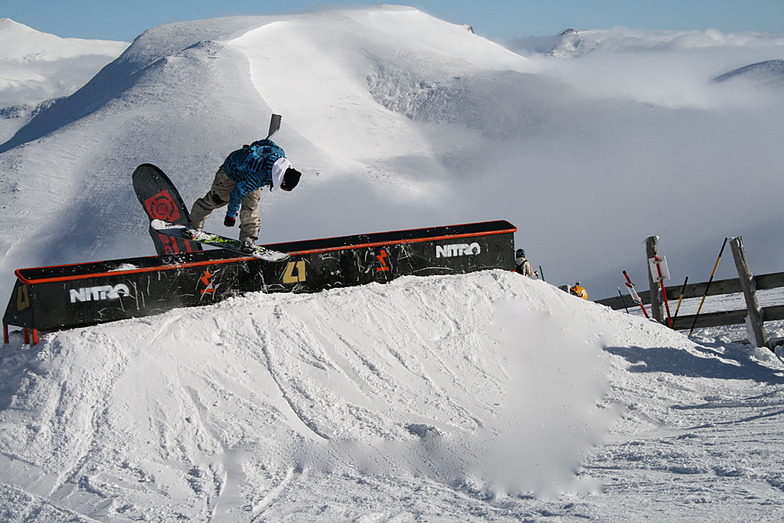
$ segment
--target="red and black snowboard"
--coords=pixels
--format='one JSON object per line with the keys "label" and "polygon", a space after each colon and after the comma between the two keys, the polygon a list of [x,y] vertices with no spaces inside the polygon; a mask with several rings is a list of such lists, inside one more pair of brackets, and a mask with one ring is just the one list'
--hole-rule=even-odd
{"label": "red and black snowboard", "polygon": [[[132,175],[134,189],[139,200],[148,216],[150,222],[157,219],[177,224],[189,225],[189,213],[175,186],[162,170],[151,164],[146,163],[138,166]],[[160,233],[150,226],[149,232],[153,240],[158,255],[176,254],[201,251],[202,247],[200,244],[176,237]]]}

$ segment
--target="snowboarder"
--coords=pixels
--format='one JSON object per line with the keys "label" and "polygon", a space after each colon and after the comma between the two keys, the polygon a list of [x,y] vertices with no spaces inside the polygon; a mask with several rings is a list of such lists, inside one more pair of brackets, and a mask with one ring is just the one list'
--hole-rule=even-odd
{"label": "snowboarder", "polygon": [[217,171],[209,192],[203,197],[196,200],[190,213],[190,227],[183,232],[184,237],[193,238],[197,231],[201,231],[207,218],[213,210],[228,205],[224,223],[225,227],[234,227],[238,211],[240,219],[240,230],[239,239],[243,244],[243,250],[250,252],[258,239],[261,222],[259,211],[259,203],[262,188],[268,185],[271,189],[278,188],[284,191],[290,191],[295,188],[302,174],[292,167],[283,149],[267,137],[230,153]]}
{"label": "snowboarder", "polygon": [[570,288],[570,294],[586,300],[588,299],[586,289],[580,285],[579,280],[574,286]]}
{"label": "snowboarder", "polygon": [[538,273],[534,270],[530,262],[526,259],[525,252],[522,248],[516,250],[516,263],[515,272],[533,278],[537,277]]}

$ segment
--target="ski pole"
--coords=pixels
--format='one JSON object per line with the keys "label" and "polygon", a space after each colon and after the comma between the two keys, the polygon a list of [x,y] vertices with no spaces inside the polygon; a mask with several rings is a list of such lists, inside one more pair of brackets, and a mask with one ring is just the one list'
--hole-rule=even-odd
{"label": "ski pole", "polygon": [[629,276],[624,269],[623,273],[626,279],[626,285],[629,290],[630,295],[634,301],[640,305],[646,319],[649,319],[649,316],[640,297],[636,291],[634,285],[631,281]]}
{"label": "ski pole", "polygon": [[544,274],[543,269],[541,265],[539,265],[539,270],[540,268],[539,274],[542,280],[542,281],[546,281]]}
{"label": "ski pole", "polygon": [[657,254],[654,258],[656,266],[658,275],[658,277],[665,305],[669,327],[672,328],[673,322],[670,312],[666,290],[662,273],[659,261],[661,260]]}
{"label": "ski pole", "polygon": [[678,302],[677,304],[675,313],[673,317],[673,322],[674,322],[678,315],[679,311],[683,298],[688,280],[688,276],[687,275],[682,286]]}
{"label": "ski pole", "polygon": [[708,282],[704,293],[701,300],[698,310],[696,314],[691,328],[689,334],[690,337],[696,325],[698,317],[700,313],[709,289],[714,277],[719,263],[728,239],[726,236],[720,250],[718,257],[714,266],[713,271]]}
{"label": "ski pole", "polygon": [[628,308],[626,305],[624,295],[623,295],[621,290],[620,287],[617,287],[618,292],[620,297],[621,297],[621,301],[628,315],[629,311]]}

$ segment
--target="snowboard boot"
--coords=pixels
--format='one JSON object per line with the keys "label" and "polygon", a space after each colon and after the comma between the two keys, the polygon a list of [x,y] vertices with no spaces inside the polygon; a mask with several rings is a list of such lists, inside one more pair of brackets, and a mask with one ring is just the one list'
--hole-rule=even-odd
{"label": "snowboard boot", "polygon": [[191,227],[187,227],[182,230],[182,237],[186,239],[193,239],[200,235],[201,234],[201,230]]}
{"label": "snowboard boot", "polygon": [[254,252],[256,246],[254,242],[251,240],[245,240],[242,244],[241,248],[241,252],[250,254],[250,253]]}

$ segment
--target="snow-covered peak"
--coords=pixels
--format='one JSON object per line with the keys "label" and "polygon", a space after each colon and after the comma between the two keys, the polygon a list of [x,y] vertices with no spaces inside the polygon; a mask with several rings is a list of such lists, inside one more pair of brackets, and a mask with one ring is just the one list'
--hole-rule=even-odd
{"label": "snow-covered peak", "polygon": [[533,65],[530,61],[483,37],[476,35],[470,27],[446,22],[414,8],[395,6],[378,6],[373,9],[361,9],[342,12],[361,28],[366,38],[372,35],[380,41],[398,47],[400,53],[411,53],[415,52],[436,53],[452,58],[458,58],[481,68],[521,70],[530,71]]}
{"label": "snow-covered peak", "polygon": [[739,79],[745,79],[758,84],[779,88],[784,87],[784,60],[776,59],[752,64],[730,71],[719,76],[713,80],[717,83],[721,83]]}
{"label": "snow-covered peak", "polygon": [[713,29],[703,31],[653,30],[642,30],[623,27],[616,27],[609,29],[600,29],[582,30],[568,29],[561,33],[559,40],[548,55],[562,58],[577,57],[594,52],[616,53],[650,51],[685,51],[705,49],[776,49],[784,45],[784,35],[751,32],[739,33],[726,33]]}
{"label": "snow-covered peak", "polygon": [[[494,75],[501,72],[527,72],[536,69],[531,61],[458,25],[445,22],[415,9],[396,6],[380,6],[375,8],[324,12],[314,16],[290,17],[262,25],[227,43],[231,48],[241,51],[249,60],[252,80],[261,97],[272,107],[287,116],[287,123],[312,140],[317,147],[333,156],[336,161],[359,171],[365,168],[354,163],[358,157],[378,161],[409,155],[427,156],[429,147],[411,124],[411,120],[429,120],[456,91],[465,90],[471,76]],[[330,122],[328,133],[323,132],[325,122]],[[352,118],[345,118],[349,109]]]}
{"label": "snow-covered peak", "polygon": [[40,32],[7,18],[1,18],[0,23],[0,63],[18,61],[16,62],[53,61],[89,55],[96,55],[114,58],[127,47],[128,43],[124,42],[100,40],[91,40],[72,38],[61,38],[51,34]]}
{"label": "snow-covered peak", "polygon": [[[722,89],[709,81],[721,73],[762,60],[784,48],[773,35],[749,35],[745,45],[725,37],[725,47],[662,47],[662,51],[631,53],[591,52],[576,61],[518,55],[466,29],[404,6],[382,6],[373,8],[330,10],[283,16],[230,17],[168,24],[146,30],[118,57],[72,95],[39,114],[0,149],[0,163],[13,182],[5,194],[8,212],[0,217],[0,251],[10,249],[3,261],[9,275],[18,267],[110,257],[134,256],[151,252],[145,223],[127,219],[139,211],[126,176],[141,162],[155,163],[168,173],[189,203],[203,194],[205,181],[230,151],[265,131],[272,111],[283,115],[283,126],[276,138],[306,177],[296,194],[264,202],[264,241],[272,242],[503,218],[521,227],[519,240],[555,281],[581,280],[601,298],[617,287],[617,270],[600,285],[589,278],[637,255],[635,247],[650,231],[646,222],[617,221],[617,216],[643,215],[638,199],[615,194],[653,193],[666,200],[673,185],[689,183],[688,173],[703,173],[705,158],[715,158],[711,175],[727,181],[720,186],[696,184],[678,192],[678,197],[708,190],[693,213],[700,229],[724,235],[726,227],[770,220],[775,202],[754,203],[751,212],[726,211],[714,219],[710,202],[728,192],[743,194],[748,182],[732,176],[742,157],[745,169],[767,174],[779,164],[772,131],[738,143],[738,127],[758,117],[777,121],[777,105],[739,122],[722,119],[711,111],[729,109],[737,114],[766,102],[750,89]],[[652,48],[653,36],[618,30],[613,38],[593,31],[569,31],[565,37],[623,42],[617,49]],[[645,212],[656,217],[657,233],[691,247],[680,215]],[[43,199],[54,203],[36,210],[36,221],[19,220],[29,202]],[[49,240],[67,237],[79,229],[78,247],[65,250]],[[591,204],[586,207],[553,204],[566,197],[565,188]],[[107,233],[107,226],[133,227],[122,239]],[[14,248],[18,238],[42,243],[42,249]],[[58,173],[55,202],[49,194],[51,173]],[[574,256],[574,252],[597,252],[595,257]],[[94,219],[83,223],[85,208]]]}
{"label": "snow-covered peak", "polygon": [[581,37],[580,32],[573,29],[566,29],[560,35],[558,41],[547,55],[562,58],[577,56],[591,51],[594,47],[595,43],[587,41]]}
{"label": "snow-covered peak", "polygon": [[5,113],[0,120],[0,143],[8,138],[6,129],[14,130],[25,122],[24,118],[15,122],[7,119],[8,114],[29,114],[40,103],[51,99],[70,95],[98,72],[100,68],[112,61],[129,45],[125,42],[64,38],[41,32],[4,17],[0,22],[0,110],[12,106],[23,106]]}

